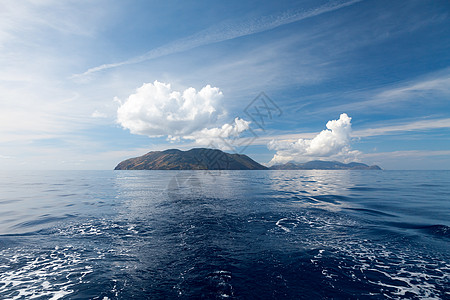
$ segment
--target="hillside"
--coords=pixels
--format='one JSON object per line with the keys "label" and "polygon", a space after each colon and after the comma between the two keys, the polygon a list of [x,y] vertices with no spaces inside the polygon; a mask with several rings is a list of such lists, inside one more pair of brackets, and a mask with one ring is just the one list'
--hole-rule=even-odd
{"label": "hillside", "polygon": [[242,154],[230,154],[217,149],[195,148],[187,151],[183,151],[176,149],[171,149],[163,151],[152,151],[142,156],[125,160],[119,163],[114,170],[263,170],[268,169],[247,156]]}

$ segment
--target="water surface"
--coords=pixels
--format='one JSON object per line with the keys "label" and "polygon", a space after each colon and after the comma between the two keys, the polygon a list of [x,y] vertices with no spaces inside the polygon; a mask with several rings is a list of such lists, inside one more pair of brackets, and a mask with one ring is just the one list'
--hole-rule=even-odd
{"label": "water surface", "polygon": [[450,172],[446,171],[128,171],[20,172],[0,172],[0,298],[27,299],[34,297],[42,299],[128,299],[193,298],[216,299],[229,298],[240,299],[357,298],[390,299],[409,298],[450,298]]}

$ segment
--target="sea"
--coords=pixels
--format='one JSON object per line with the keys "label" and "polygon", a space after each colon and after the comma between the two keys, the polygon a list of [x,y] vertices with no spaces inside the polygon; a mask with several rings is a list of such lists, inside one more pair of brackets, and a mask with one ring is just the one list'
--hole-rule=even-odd
{"label": "sea", "polygon": [[450,171],[280,170],[264,171],[0,171],[0,299],[320,299],[450,299]]}

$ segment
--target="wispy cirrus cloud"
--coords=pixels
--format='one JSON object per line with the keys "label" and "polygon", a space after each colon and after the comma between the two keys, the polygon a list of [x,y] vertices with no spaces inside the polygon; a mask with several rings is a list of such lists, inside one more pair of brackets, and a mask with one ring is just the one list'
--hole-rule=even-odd
{"label": "wispy cirrus cloud", "polygon": [[[86,24],[96,22],[103,13],[93,9],[98,4],[90,3],[84,3],[80,5],[76,2],[64,2],[55,0],[37,1],[2,1],[0,4],[0,48],[8,42],[11,42],[35,46],[41,36],[42,32],[56,32],[60,34],[64,34],[82,36],[91,36],[94,31],[94,26],[86,26]],[[26,35],[27,39],[22,38]]]}
{"label": "wispy cirrus cloud", "polygon": [[143,55],[131,58],[124,61],[97,66],[89,69],[83,73],[73,75],[74,78],[85,76],[97,72],[126,65],[134,64],[168,55],[185,51],[206,45],[216,43],[270,30],[281,26],[313,17],[350,6],[363,0],[352,0],[350,1],[333,1],[313,9],[307,10],[296,10],[286,11],[277,15],[264,16],[257,18],[249,19],[237,22],[224,22],[219,25],[205,29],[185,38],[180,39],[173,42],[151,50]]}
{"label": "wispy cirrus cloud", "polygon": [[0,8],[0,142],[24,139],[30,141],[34,137],[39,138],[50,135],[57,135],[78,129],[80,124],[86,122],[87,111],[93,111],[80,95],[82,91],[75,90],[73,85],[65,81],[63,75],[79,54],[77,50],[70,52],[77,47],[88,37],[93,36],[103,18],[104,12],[97,13],[93,8],[101,3],[82,3],[70,1],[64,2],[55,0],[35,1],[26,0],[24,1],[1,1]]}
{"label": "wispy cirrus cloud", "polygon": [[450,74],[447,69],[445,74],[440,74],[432,78],[419,79],[412,82],[406,83],[398,87],[391,87],[379,92],[371,99],[358,103],[359,106],[367,107],[368,106],[377,106],[392,103],[399,103],[399,101],[412,99],[420,99],[425,98],[430,99],[430,96],[443,95],[450,95]]}
{"label": "wispy cirrus cloud", "polygon": [[398,158],[419,157],[442,156],[450,156],[450,150],[404,150],[402,151],[381,152],[373,153],[369,153],[363,154],[364,159],[365,158],[380,158],[385,157]]}
{"label": "wispy cirrus cloud", "polygon": [[353,132],[353,136],[358,137],[365,137],[386,135],[399,133],[406,132],[418,131],[438,129],[450,128],[450,118],[444,118],[442,119],[428,119],[399,124],[387,126],[371,128],[357,130]]}
{"label": "wispy cirrus cloud", "polygon": [[445,93],[450,93],[450,74],[446,74],[445,76],[429,79],[412,83],[402,87],[394,88],[384,91],[377,95],[377,98],[391,98],[389,99],[398,98],[403,98],[420,93],[424,94],[428,92]]}
{"label": "wispy cirrus cloud", "polygon": [[321,111],[339,111],[344,110],[359,111],[363,111],[375,108],[380,109],[392,109],[393,106],[397,107],[404,105],[411,106],[411,101],[419,102],[423,100],[437,102],[445,98],[450,96],[450,69],[447,68],[436,73],[429,74],[425,77],[420,78],[401,83],[401,84],[385,86],[372,90],[360,92],[355,92],[351,97],[366,99],[361,101],[355,101],[340,105],[327,107]]}

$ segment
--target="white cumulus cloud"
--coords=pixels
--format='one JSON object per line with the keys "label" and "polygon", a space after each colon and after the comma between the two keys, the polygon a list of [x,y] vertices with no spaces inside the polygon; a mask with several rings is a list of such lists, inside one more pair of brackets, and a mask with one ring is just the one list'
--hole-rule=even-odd
{"label": "white cumulus cloud", "polygon": [[219,148],[223,150],[233,150],[234,144],[234,139],[238,138],[242,133],[250,128],[250,122],[239,118],[237,116],[231,124],[224,124],[223,126],[215,128],[205,128],[199,131],[193,133],[192,135],[183,137],[184,139],[188,139],[195,140],[196,143],[202,145],[210,145],[215,148]]}
{"label": "white cumulus cloud", "polygon": [[238,138],[241,133],[249,129],[250,122],[236,117],[232,123],[220,126],[216,124],[227,114],[220,101],[223,97],[223,93],[217,87],[205,86],[199,91],[191,87],[181,92],[172,90],[171,85],[157,81],[144,84],[122,104],[119,100],[120,105],[117,111],[117,121],[123,128],[128,129],[131,133],[153,137],[167,136],[167,139],[173,142],[183,139],[188,140],[193,140],[199,145],[223,148],[231,144],[226,140]]}
{"label": "white cumulus cloud", "polygon": [[223,96],[222,92],[218,88],[208,85],[204,87],[199,91],[191,87],[181,92],[171,90],[171,85],[156,81],[153,83],[147,83],[138,88],[135,93],[129,96],[125,103],[121,104],[117,112],[117,121],[124,128],[129,129],[131,133],[135,134],[146,135],[150,137],[165,136],[181,136],[188,135],[207,127],[215,124],[219,116],[223,115],[224,111],[219,102]]}
{"label": "white cumulus cloud", "polygon": [[303,162],[307,160],[325,158],[342,160],[346,161],[351,160],[356,160],[360,152],[356,150],[352,150],[350,146],[351,136],[351,118],[343,112],[338,120],[329,120],[326,125],[327,129],[322,131],[312,139],[299,139],[294,142],[272,140],[268,145],[269,150],[276,150],[277,152],[269,163],[269,165],[284,163],[291,161]]}

